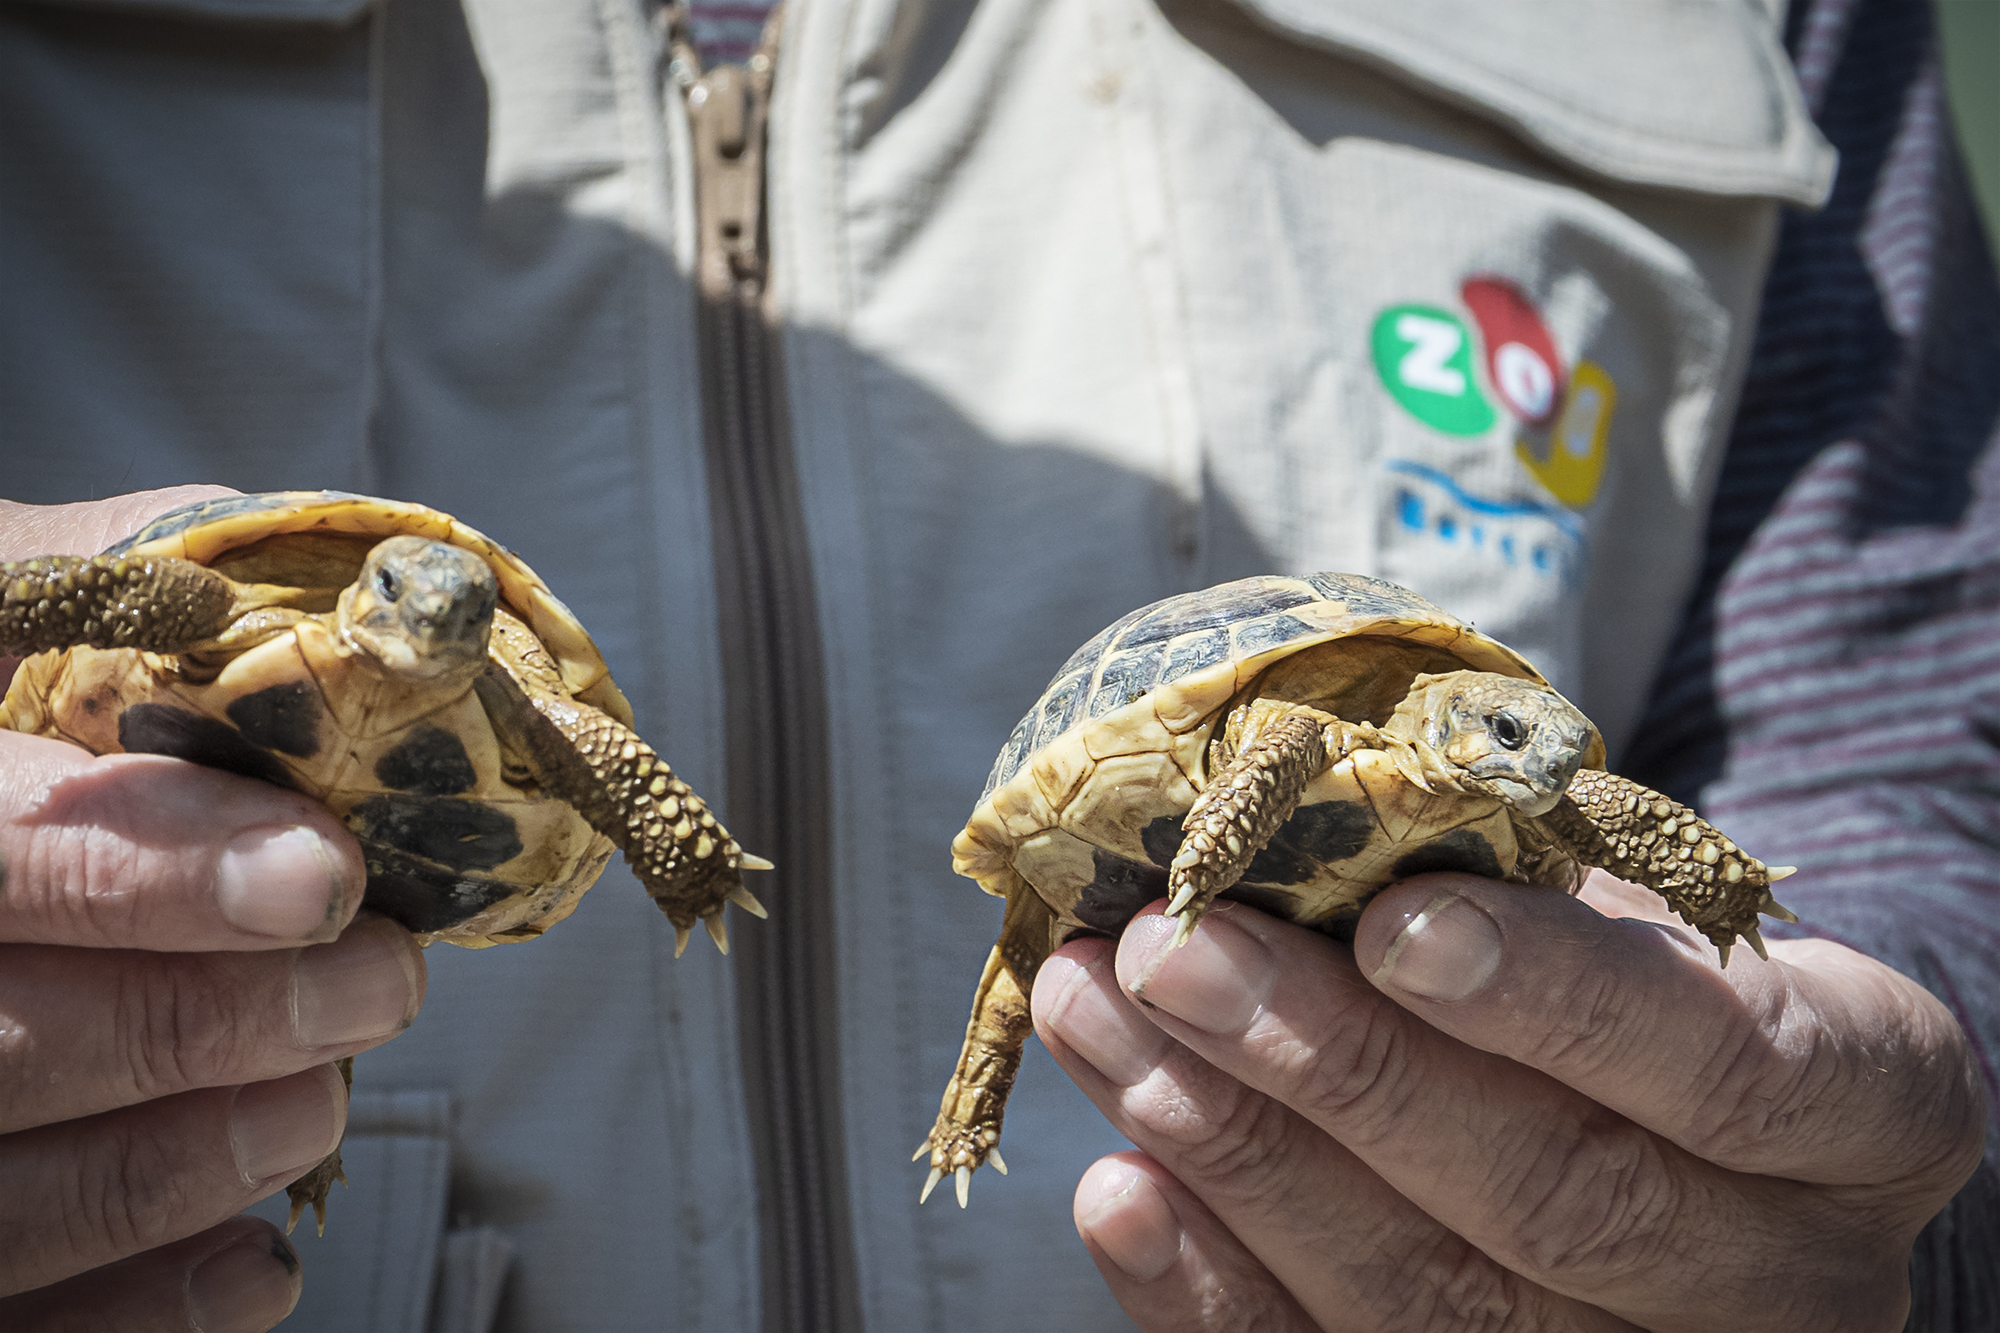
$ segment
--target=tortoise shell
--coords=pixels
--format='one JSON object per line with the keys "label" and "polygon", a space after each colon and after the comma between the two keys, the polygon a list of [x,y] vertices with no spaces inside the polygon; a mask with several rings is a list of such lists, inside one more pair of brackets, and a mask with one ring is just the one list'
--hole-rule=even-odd
{"label": "tortoise shell", "polygon": [[[366,903],[420,934],[474,947],[533,937],[564,917],[601,871],[613,848],[571,806],[543,792],[499,740],[476,694],[463,694],[447,703],[366,686],[313,640],[309,621],[234,653],[172,656],[127,649],[74,648],[39,654],[23,663],[5,701],[5,723],[16,730],[65,738],[97,753],[163,753],[291,786],[324,801],[362,842],[369,874]],[[423,505],[329,491],[232,496],[196,502],[159,516],[106,554],[181,557],[216,569],[241,582],[326,590],[327,605],[354,580],[371,548],[386,537],[410,535],[441,541],[474,553],[493,570],[501,595],[489,652],[525,689],[587,702],[629,727],[633,714],[586,630],[524,562],[477,531]]]}
{"label": "tortoise shell", "polygon": [[[1402,587],[1365,576],[1325,573],[1298,577],[1260,576],[1166,599],[1124,616],[1076,651],[1021,720],[997,758],[979,803],[953,845],[954,869],[1001,896],[1023,878],[1056,913],[1056,941],[1082,931],[1112,932],[1165,890],[1168,869],[1182,841],[1182,822],[1204,784],[1212,741],[1234,704],[1295,668],[1346,682],[1316,705],[1350,721],[1383,723],[1419,674],[1471,669],[1547,684],[1526,659]],[[1511,820],[1497,802],[1421,791],[1397,773],[1384,755],[1363,755],[1324,774],[1227,896],[1296,921],[1336,926],[1382,885],[1425,870],[1457,869],[1504,877],[1515,868]],[[1602,741],[1594,738],[1584,764],[1602,767]]]}

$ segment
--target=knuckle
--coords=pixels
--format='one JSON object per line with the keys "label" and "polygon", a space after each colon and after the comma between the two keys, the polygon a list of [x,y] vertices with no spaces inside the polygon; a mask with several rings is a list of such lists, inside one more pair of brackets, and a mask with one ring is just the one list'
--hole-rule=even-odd
{"label": "knuckle", "polygon": [[1681,1137],[1684,1145],[1701,1158],[1726,1166],[1755,1162],[1778,1144],[1798,1145],[1807,1120],[1821,1107],[1838,1102],[1837,1091],[1848,1057],[1824,1039],[1826,1034],[1815,1025],[1802,1025],[1789,1056],[1775,1057],[1770,1035],[1782,1021],[1752,1027],[1716,1048],[1707,1068],[1693,1085],[1708,1091],[1691,1110]]}
{"label": "knuckle", "polygon": [[[1754,1166],[1779,1152],[1795,1157],[1816,1147],[1837,1151],[1865,1143],[1874,1179],[1919,1181],[1931,1185],[1960,1180],[1983,1154],[1987,1117],[1981,1076],[1958,1022],[1926,993],[1917,991],[1918,1003],[1902,1008],[1891,998],[1874,1007],[1876,1037],[1857,1044],[1852,1019],[1830,1018],[1786,988],[1775,988],[1743,1027],[1718,1045],[1694,1086],[1706,1090],[1687,1115],[1681,1142],[1698,1156],[1725,1166]],[[1838,1119],[1826,1115],[1829,1105],[1844,1108]]]}
{"label": "knuckle", "polygon": [[1606,1280],[1636,1276],[1666,1258],[1681,1200],[1658,1144],[1607,1111],[1601,1124],[1583,1126],[1573,1140],[1557,1141],[1513,1185],[1510,1197],[1500,1201],[1499,1212],[1519,1263],[1508,1265],[1550,1278],[1560,1287],[1590,1287]]}
{"label": "knuckle", "polygon": [[142,1101],[224,1082],[248,1033],[239,1021],[221,968],[187,955],[157,957],[134,955],[134,965],[123,970],[115,989],[111,1025],[132,1099]]}
{"label": "knuckle", "polygon": [[1269,1183],[1275,1171],[1283,1129],[1274,1102],[1235,1081],[1218,1077],[1188,1077],[1183,1074],[1164,1087],[1155,1087],[1142,1103],[1131,1108],[1134,1118],[1164,1155],[1171,1156],[1175,1174],[1211,1182],[1238,1181]]}
{"label": "knuckle", "polygon": [[1431,1247],[1413,1249],[1406,1263],[1393,1270],[1393,1286],[1372,1294],[1383,1308],[1398,1310],[1398,1323],[1393,1327],[1416,1333],[1490,1333],[1531,1326],[1520,1321],[1519,1279],[1460,1238],[1444,1232]]}
{"label": "knuckle", "polygon": [[1226,1114],[1204,1118],[1199,1135],[1182,1146],[1188,1170],[1206,1182],[1222,1186],[1235,1198],[1275,1208],[1290,1192],[1286,1185],[1296,1165],[1294,1132],[1298,1123],[1280,1104],[1248,1090],[1236,1098]]}
{"label": "knuckle", "polygon": [[1618,1039],[1630,1029],[1624,1021],[1626,992],[1623,978],[1608,969],[1588,966],[1569,970],[1558,979],[1551,1001],[1541,1006],[1537,1024],[1525,1025],[1527,1042],[1516,1058],[1538,1069],[1560,1073],[1566,1078],[1590,1078],[1622,1057]]}
{"label": "knuckle", "polygon": [[60,1235],[70,1254],[90,1257],[94,1263],[145,1251],[176,1237],[195,1213],[197,1201],[191,1197],[182,1165],[188,1155],[186,1147],[152,1116],[128,1119],[113,1132],[85,1148],[66,1188],[56,1194],[57,1221],[51,1231]]}
{"label": "knuckle", "polygon": [[29,826],[23,845],[16,848],[7,889],[9,913],[52,942],[99,946],[120,941],[139,904],[136,885],[142,882],[138,850],[125,839],[105,831],[61,823]]}
{"label": "knuckle", "polygon": [[1340,1137],[1351,1146],[1367,1143],[1394,1127],[1412,1091],[1412,1080],[1401,1076],[1409,1063],[1403,1024],[1408,1020],[1404,1012],[1386,1003],[1382,1006],[1358,1006],[1342,1015],[1342,1021],[1327,1027],[1314,1042],[1301,1047],[1290,1065],[1290,1088],[1279,1095],[1316,1123],[1340,1126]]}

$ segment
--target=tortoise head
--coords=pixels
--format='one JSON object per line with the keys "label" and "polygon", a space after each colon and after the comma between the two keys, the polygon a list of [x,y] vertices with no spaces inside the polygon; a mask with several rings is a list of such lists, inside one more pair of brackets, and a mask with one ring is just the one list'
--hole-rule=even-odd
{"label": "tortoise head", "polygon": [[498,595],[497,580],[484,558],[451,544],[414,536],[396,536],[378,543],[370,552],[357,579],[341,596],[338,613],[342,637],[391,671],[427,680],[476,675],[483,668]]}
{"label": "tortoise head", "polygon": [[1453,769],[1464,786],[1501,800],[1521,814],[1538,817],[1553,807],[1597,741],[1596,728],[1579,710],[1546,684],[1488,672],[1460,671],[1437,675],[1419,675],[1384,730],[1410,741],[1427,744]]}

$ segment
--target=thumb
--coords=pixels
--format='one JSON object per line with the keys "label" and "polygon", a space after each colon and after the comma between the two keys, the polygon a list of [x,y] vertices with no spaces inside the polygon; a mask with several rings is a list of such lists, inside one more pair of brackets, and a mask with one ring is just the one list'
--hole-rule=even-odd
{"label": "thumb", "polygon": [[355,912],[365,887],[365,868],[357,842],[323,806],[297,792],[159,755],[96,756],[61,741],[0,731],[0,941],[171,951],[264,949],[332,940]]}

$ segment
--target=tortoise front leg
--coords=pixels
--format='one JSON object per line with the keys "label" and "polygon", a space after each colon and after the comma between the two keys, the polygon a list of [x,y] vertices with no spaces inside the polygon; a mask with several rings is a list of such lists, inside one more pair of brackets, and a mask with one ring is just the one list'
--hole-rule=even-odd
{"label": "tortoise front leg", "polygon": [[957,1066],[943,1096],[935,1125],[911,1160],[930,1156],[931,1169],[919,1197],[922,1204],[945,1175],[954,1176],[959,1207],[967,1206],[971,1173],[987,1161],[1004,1176],[1007,1169],[997,1147],[1008,1097],[1019,1070],[1026,1039],[1033,1031],[1030,1003],[1033,977],[1052,949],[1052,916],[1031,887],[1017,877],[998,942],[990,953],[981,976]]}
{"label": "tortoise front leg", "polygon": [[127,648],[174,654],[222,634],[233,621],[238,586],[226,577],[192,561],[175,557],[93,556],[48,556],[0,565],[0,653],[16,656],[69,647]]}
{"label": "tortoise front leg", "polygon": [[1232,719],[1231,732],[1244,731],[1252,738],[1212,776],[1183,821],[1184,840],[1169,869],[1167,915],[1180,918],[1171,948],[1185,943],[1217,895],[1236,884],[1254,858],[1294,812],[1307,786],[1337,755],[1344,756],[1355,741],[1363,740],[1360,728],[1312,707],[1259,699],[1245,706],[1246,718]]}
{"label": "tortoise front leg", "polygon": [[1774,900],[1769,885],[1794,873],[1794,867],[1767,867],[1687,807],[1629,779],[1602,770],[1580,770],[1557,805],[1538,821],[1570,857],[1658,892],[1679,915],[1717,945],[1725,968],[1733,942],[1743,938],[1761,958],[1767,954],[1755,924],[1760,913],[1788,922],[1798,918]]}
{"label": "tortoise front leg", "polygon": [[682,952],[698,919],[722,952],[729,950],[722,906],[731,901],[761,919],[767,911],[741,883],[741,868],[770,869],[772,863],[744,852],[687,784],[637,734],[598,709],[569,698],[531,696],[502,668],[492,667],[474,683],[481,700],[504,734],[523,752],[544,788],[571,807],[622,850],[643,886],[676,928],[676,957]]}

